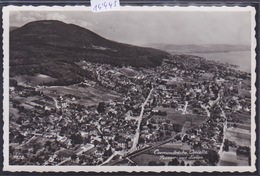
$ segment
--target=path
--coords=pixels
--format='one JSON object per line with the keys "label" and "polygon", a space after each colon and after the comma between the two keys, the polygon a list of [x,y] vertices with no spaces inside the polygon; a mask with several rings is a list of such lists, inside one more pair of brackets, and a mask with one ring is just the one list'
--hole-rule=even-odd
{"label": "path", "polygon": [[183,109],[183,113],[181,114],[186,114],[187,112],[188,101],[185,101],[185,104]]}
{"label": "path", "polygon": [[121,151],[115,151],[107,160],[103,162],[100,166],[104,165],[112,160],[113,157],[117,155],[121,155],[121,156],[125,154]]}
{"label": "path", "polygon": [[50,97],[54,100],[55,104],[55,106],[58,110],[60,107],[58,106],[58,102],[56,98],[52,97]]}

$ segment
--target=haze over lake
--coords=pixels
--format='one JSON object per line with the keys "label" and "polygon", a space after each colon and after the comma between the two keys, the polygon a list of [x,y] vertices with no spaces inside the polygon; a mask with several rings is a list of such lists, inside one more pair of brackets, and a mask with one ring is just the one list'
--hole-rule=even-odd
{"label": "haze over lake", "polygon": [[190,54],[203,57],[207,59],[218,61],[220,61],[224,63],[228,63],[238,65],[239,67],[238,69],[242,71],[249,72],[251,72],[251,52],[249,51],[230,51],[232,52],[228,52],[206,53],[188,53]]}

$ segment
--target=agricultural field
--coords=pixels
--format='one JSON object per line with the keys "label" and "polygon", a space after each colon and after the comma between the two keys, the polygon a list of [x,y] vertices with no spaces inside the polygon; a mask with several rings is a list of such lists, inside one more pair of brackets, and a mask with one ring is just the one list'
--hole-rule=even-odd
{"label": "agricultural field", "polygon": [[148,166],[148,163],[154,161],[161,162],[159,159],[159,155],[147,154],[142,154],[135,156],[130,159],[139,165],[144,166]]}
{"label": "agricultural field", "polygon": [[120,100],[120,94],[110,90],[108,90],[99,86],[91,87],[80,87],[76,85],[73,85],[69,86],[53,86],[41,88],[39,90],[43,92],[46,95],[52,97],[56,97],[63,95],[70,94],[81,98],[79,100],[75,100],[75,103],[78,103],[87,106],[95,105],[102,101],[106,101],[110,99],[113,100]]}
{"label": "agricultural field", "polygon": [[[237,128],[231,127],[229,128],[228,128],[225,134],[225,138],[233,142],[238,146],[251,146],[250,134],[250,130],[244,128]],[[238,156],[236,153],[236,148],[230,147],[229,146],[229,151],[223,151],[220,155],[220,161],[218,164],[221,166],[248,166],[248,157],[244,156]]]}
{"label": "agricultural field", "polygon": [[203,122],[203,121],[208,117],[204,115],[190,114],[182,114],[182,112],[180,111],[178,111],[172,108],[170,108],[156,107],[155,110],[167,111],[167,119],[171,121],[173,123],[179,124],[183,125],[186,121],[190,121],[192,122],[191,126],[195,126]]}
{"label": "agricultural field", "polygon": [[39,74],[35,76],[24,75],[20,76],[16,76],[12,78],[19,82],[25,83],[29,83],[33,85],[38,85],[51,82],[56,81],[57,79],[46,75],[40,74]]}
{"label": "agricultural field", "polygon": [[19,118],[20,114],[19,116],[19,112],[18,109],[11,107],[9,108],[10,118],[11,116],[14,120],[18,120],[16,119]]}
{"label": "agricultural field", "polygon": [[[14,100],[21,103],[21,105],[27,109],[33,110],[34,108],[35,110],[35,106],[43,107],[48,106],[50,108],[55,108],[54,102],[51,100],[47,100],[40,96],[34,96],[22,97],[17,94],[14,96],[10,97],[10,101],[11,103],[13,99]],[[11,106],[10,111],[10,113],[13,113],[16,117],[18,110],[16,108],[12,108]]]}
{"label": "agricultural field", "polygon": [[233,141],[237,144],[239,145],[246,146],[250,146],[251,144],[250,136],[250,132],[246,130],[241,129],[241,131],[238,130],[240,129],[231,130],[233,129],[228,128],[229,130],[228,129],[225,135],[228,140]]}
{"label": "agricultural field", "polygon": [[75,151],[63,148],[60,149],[60,150],[56,152],[57,155],[63,157],[68,158],[66,157],[70,157],[76,154],[76,152]]}
{"label": "agricultural field", "polygon": [[238,156],[237,156],[235,151],[227,151],[229,152],[224,151],[221,155],[221,159],[218,164],[221,166],[248,166],[248,157]]}
{"label": "agricultural field", "polygon": [[52,139],[50,139],[42,137],[33,136],[33,137],[26,142],[27,143],[22,144],[22,148],[25,149],[30,149],[34,146],[37,146],[37,148],[44,148],[44,144],[48,141],[53,142],[55,141]]}
{"label": "agricultural field", "polygon": [[250,127],[251,123],[251,114],[248,112],[240,112],[242,111],[232,112],[232,113],[228,110],[224,110],[226,115],[228,116],[233,115],[240,121],[241,121],[240,123],[247,125],[249,125]]}
{"label": "agricultural field", "polygon": [[250,126],[251,122],[251,115],[248,113],[242,112],[244,113],[240,112],[237,112],[233,114],[237,115],[239,120],[240,120],[245,124],[249,124]]}
{"label": "agricultural field", "polygon": [[128,68],[124,67],[119,70],[122,74],[123,74],[128,77],[133,77],[138,75],[138,71],[134,70],[130,68]]}

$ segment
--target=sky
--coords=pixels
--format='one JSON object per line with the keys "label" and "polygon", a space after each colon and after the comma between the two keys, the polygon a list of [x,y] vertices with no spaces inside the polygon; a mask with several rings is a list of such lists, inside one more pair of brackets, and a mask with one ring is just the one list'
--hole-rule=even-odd
{"label": "sky", "polygon": [[119,11],[96,13],[88,11],[10,11],[10,26],[20,27],[29,22],[40,20],[59,20],[68,23],[72,23],[88,29],[108,39],[120,42],[142,46],[149,44],[173,44],[182,45],[193,44],[197,45],[220,44],[242,45],[246,45],[250,46],[251,40],[250,12],[209,12],[165,11]]}

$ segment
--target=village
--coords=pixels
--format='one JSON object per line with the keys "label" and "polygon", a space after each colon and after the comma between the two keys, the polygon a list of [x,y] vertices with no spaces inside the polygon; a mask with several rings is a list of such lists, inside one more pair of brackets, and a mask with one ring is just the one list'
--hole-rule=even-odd
{"label": "village", "polygon": [[[229,141],[226,135],[226,131],[239,130],[239,126],[247,126],[247,131],[250,123],[251,113],[250,74],[228,68],[224,64],[216,63],[207,60],[188,58],[181,61],[177,57],[173,60],[164,61],[162,65],[154,68],[115,67],[107,64],[93,63],[83,61],[77,64],[95,75],[95,81],[88,80],[72,86],[78,87],[80,91],[84,89],[93,90],[100,88],[118,93],[120,98],[113,98],[91,104],[84,103],[84,96],[78,96],[72,93],[63,92],[58,90],[59,86],[53,86],[35,85],[28,82],[20,82],[13,79],[10,80],[10,135],[9,162],[13,165],[113,165],[135,152],[146,150],[159,145],[169,145],[172,150],[193,151],[206,150],[215,157],[204,156],[202,160],[196,158],[190,162],[184,161],[183,164],[196,165],[217,165],[221,159],[222,153],[233,147],[237,154],[250,157],[250,147]],[[244,134],[245,138],[250,139],[250,135]],[[163,163],[167,165],[173,163]]]}

